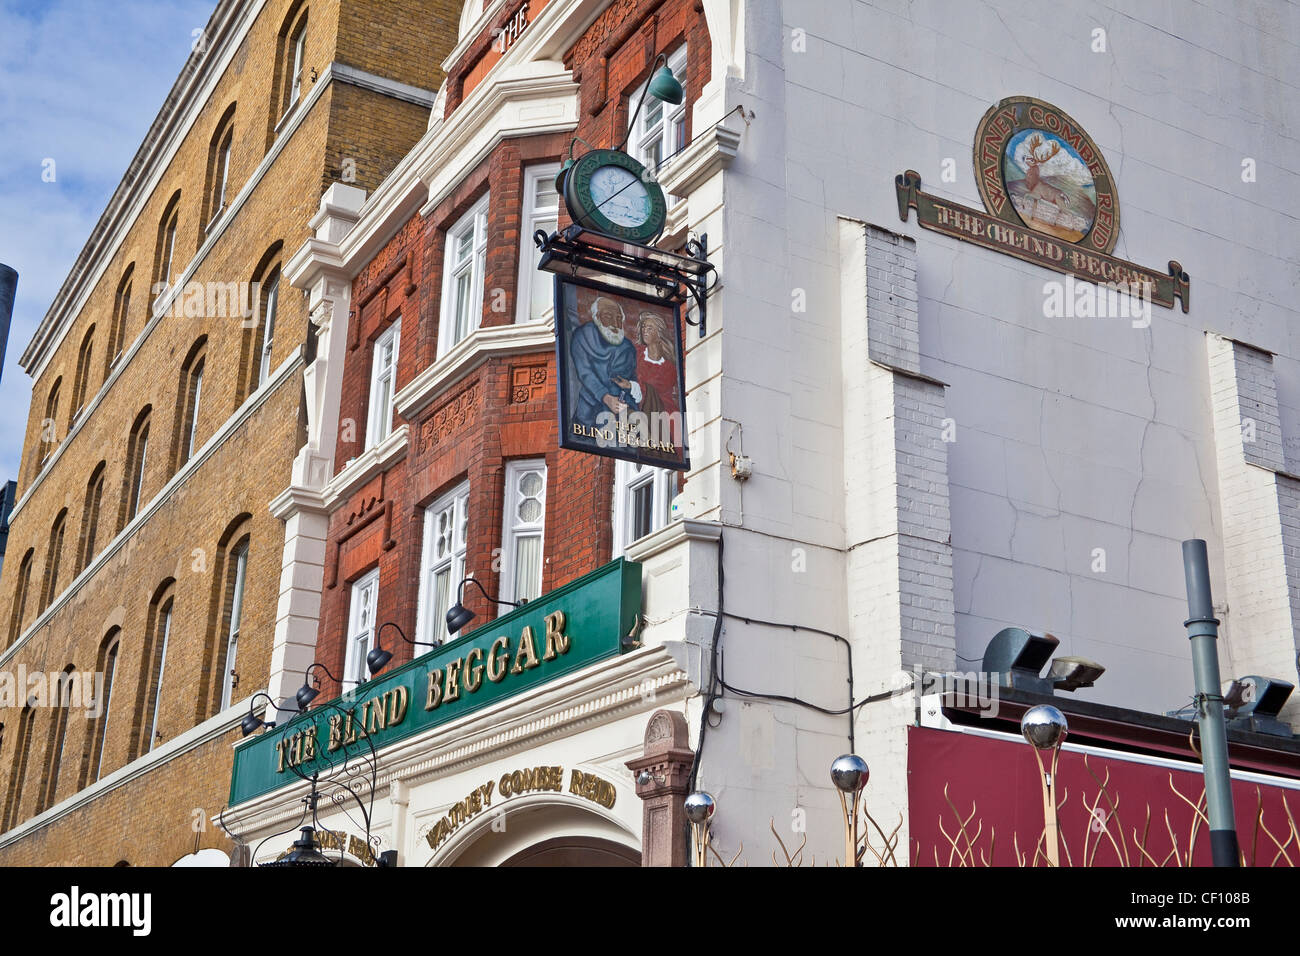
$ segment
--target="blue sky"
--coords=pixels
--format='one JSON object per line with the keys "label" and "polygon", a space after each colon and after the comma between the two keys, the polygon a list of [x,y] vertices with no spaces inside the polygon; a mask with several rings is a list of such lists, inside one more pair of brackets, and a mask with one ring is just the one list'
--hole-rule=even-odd
{"label": "blue sky", "polygon": [[[0,0],[0,261],[19,271],[18,291],[0,387],[0,480],[17,477],[30,401],[31,380],[16,364],[103,210],[189,54],[195,30],[203,28],[215,7],[215,0]],[[42,181],[46,159],[54,160],[54,182]]]}

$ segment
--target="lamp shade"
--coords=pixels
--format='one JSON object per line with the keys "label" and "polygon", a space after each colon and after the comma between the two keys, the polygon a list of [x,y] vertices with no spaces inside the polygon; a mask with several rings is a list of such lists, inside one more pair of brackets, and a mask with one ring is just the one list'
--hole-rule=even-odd
{"label": "lamp shade", "polygon": [[670,69],[666,65],[654,74],[649,84],[648,90],[651,95],[664,102],[674,105],[682,104],[684,97],[684,90],[681,84],[675,77]]}
{"label": "lamp shade", "polygon": [[380,647],[376,647],[367,654],[366,661],[367,668],[370,674],[374,674],[383,669],[392,658],[392,653]]}
{"label": "lamp shade", "polygon": [[475,617],[474,613],[458,602],[449,609],[446,616],[446,622],[449,633],[457,633]]}
{"label": "lamp shade", "polygon": [[296,692],[295,698],[298,704],[300,711],[305,711],[310,703],[321,693],[315,688],[311,687],[307,682]]}

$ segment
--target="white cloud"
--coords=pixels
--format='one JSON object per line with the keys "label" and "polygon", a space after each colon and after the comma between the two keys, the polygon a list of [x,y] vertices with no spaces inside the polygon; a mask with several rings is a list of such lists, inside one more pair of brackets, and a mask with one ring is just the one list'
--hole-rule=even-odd
{"label": "white cloud", "polygon": [[[31,381],[16,363],[58,291],[190,53],[191,31],[205,25],[215,4],[207,0],[0,0],[0,165],[0,260],[19,271],[18,293],[0,387],[0,481],[17,476],[31,398]],[[42,181],[45,159],[54,160],[55,182]]]}

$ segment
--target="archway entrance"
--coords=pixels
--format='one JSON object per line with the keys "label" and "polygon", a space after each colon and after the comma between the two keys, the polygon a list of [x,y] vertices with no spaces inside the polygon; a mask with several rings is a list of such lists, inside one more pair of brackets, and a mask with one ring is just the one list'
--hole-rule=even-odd
{"label": "archway entrance", "polygon": [[641,863],[640,853],[630,848],[611,841],[594,838],[576,837],[558,837],[536,844],[517,853],[498,865],[505,867],[639,867]]}
{"label": "archway entrance", "polygon": [[514,799],[503,814],[485,815],[453,839],[441,856],[429,862],[434,866],[521,867],[587,866],[598,867],[639,866],[641,861],[639,833],[634,833],[628,823],[587,801],[565,794],[538,794]]}

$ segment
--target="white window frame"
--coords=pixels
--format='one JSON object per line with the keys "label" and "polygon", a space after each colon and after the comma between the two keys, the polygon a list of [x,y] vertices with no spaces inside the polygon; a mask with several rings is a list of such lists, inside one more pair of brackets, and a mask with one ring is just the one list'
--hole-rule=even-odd
{"label": "white window frame", "polygon": [[105,682],[107,686],[101,717],[100,738],[96,763],[95,781],[99,781],[103,774],[103,760],[108,738],[107,732],[117,668],[118,658],[121,651],[121,632],[106,652],[106,664],[111,661],[111,666],[105,666]]}
{"label": "white window frame", "polygon": [[[547,491],[547,466],[544,458],[511,461],[506,464],[503,514],[501,583],[499,596],[503,601],[519,602],[520,589],[515,561],[518,540],[525,536],[537,536],[541,544],[536,578],[533,597],[540,596],[546,558],[545,551],[545,514]],[[541,516],[536,522],[524,522],[517,516],[521,500],[518,490],[518,482],[524,472],[540,472],[543,484],[540,496]]]}
{"label": "white window frame", "polygon": [[295,108],[299,101],[303,82],[301,77],[305,52],[305,37],[307,30],[307,23],[303,22],[291,40],[293,47],[293,57],[290,96],[283,115],[287,116]]}
{"label": "white window frame", "polygon": [[[441,313],[439,325],[439,358],[481,326],[486,267],[487,233],[487,219],[490,195],[486,194],[446,233],[445,262]],[[470,277],[470,299],[464,332],[458,336],[454,321],[458,303],[453,302],[453,293],[457,280],[467,273]],[[459,241],[467,232],[472,235],[471,250],[466,260],[456,260]]]}
{"label": "white window frame", "polygon": [[179,215],[179,210],[174,210],[165,228],[164,239],[166,246],[166,253],[164,259],[164,266],[160,281],[166,287],[170,288],[173,280],[171,274],[174,263],[174,254]]}
{"label": "white window frame", "polygon": [[[549,233],[557,229],[560,197],[555,193],[554,205],[538,207],[538,183],[553,182],[560,169],[558,163],[527,166],[524,171],[524,184],[521,211],[521,249],[519,259],[520,266],[516,298],[517,303],[516,322],[521,323],[544,320],[549,309],[543,308],[540,314],[534,314],[533,297],[537,283],[543,283],[543,288],[551,289],[553,285],[549,274],[543,276],[537,269],[541,254],[533,240],[533,234],[541,227]],[[554,305],[552,301],[547,303],[552,313]]]}
{"label": "white window frame", "polygon": [[[350,597],[344,683],[359,684],[368,679],[369,675],[366,665],[366,657],[373,647],[377,628],[375,622],[379,589],[379,572],[377,568],[359,578],[352,584]],[[363,621],[361,613],[364,606],[361,599],[370,591],[370,619],[368,628]]]}
{"label": "white window frame", "polygon": [[249,543],[243,542],[238,546],[234,555],[236,563],[235,570],[235,581],[231,597],[230,616],[225,653],[223,682],[220,709],[222,712],[230,706],[233,692],[233,674],[237,656],[238,641],[240,636],[243,598],[249,548]]}
{"label": "white window frame", "polygon": [[138,460],[139,464],[134,476],[135,484],[131,509],[128,521],[132,520],[138,515],[143,493],[143,487],[149,440],[147,425],[144,434],[140,439]]}
{"label": "white window frame", "polygon": [[271,370],[271,362],[274,337],[276,314],[278,307],[278,288],[280,281],[280,272],[277,268],[267,293],[265,313],[263,320],[263,341],[259,358],[259,365],[258,380],[254,388],[260,387],[269,377]]}
{"label": "white window frame", "polygon": [[[629,152],[644,165],[653,176],[658,176],[659,170],[667,160],[678,152],[674,132],[678,122],[685,123],[689,97],[685,96],[681,104],[659,103],[662,107],[659,121],[647,128],[644,124],[647,109],[655,101],[652,96],[646,95],[640,116],[631,116],[656,70],[652,72],[645,84],[637,88],[629,98],[628,110],[630,129]],[[682,44],[667,59],[667,66],[686,90],[687,44]],[[654,163],[652,149],[656,144],[660,148],[660,159],[658,163]],[[669,197],[670,203],[678,197]]]}
{"label": "white window frame", "polygon": [[[447,611],[457,599],[457,588],[466,575],[467,535],[469,483],[465,482],[440,497],[424,510],[424,524],[417,618],[417,639],[425,644],[441,644],[456,637],[447,631],[445,616]],[[450,512],[451,534],[450,551],[437,555],[438,534],[437,523],[440,515]],[[445,606],[439,608],[436,596],[435,577],[444,571],[448,571],[449,587]]]}
{"label": "white window frame", "polygon": [[651,527],[647,534],[651,534],[665,526],[668,522],[675,474],[674,470],[646,465],[638,472],[634,463],[618,459],[615,466],[613,505],[613,557],[621,556],[630,545],[641,538],[633,536],[634,528],[633,505],[635,501],[635,490],[651,485]]}
{"label": "white window frame", "polygon": [[[395,402],[397,365],[399,355],[401,318],[393,321],[387,330],[375,339],[373,346],[369,398],[369,413],[366,433],[365,448],[369,449],[385,439],[392,431]],[[391,342],[391,362],[384,363],[384,353]],[[381,400],[380,388],[387,383],[387,396]]]}
{"label": "white window frame", "polygon": [[154,695],[153,711],[147,752],[151,752],[156,746],[158,727],[158,720],[161,706],[163,685],[167,652],[175,601],[170,598],[159,612],[159,623],[162,628],[160,657]]}
{"label": "white window frame", "polygon": [[191,459],[195,450],[199,407],[204,367],[207,361],[203,358],[200,362],[195,378],[194,391],[189,410],[189,428],[186,443],[186,450],[181,462],[186,462]]}
{"label": "white window frame", "polygon": [[229,163],[233,145],[233,126],[226,134],[218,148],[220,171],[219,186],[216,197],[216,206],[212,218],[219,216],[226,206],[226,192],[228,184],[228,177]]}

